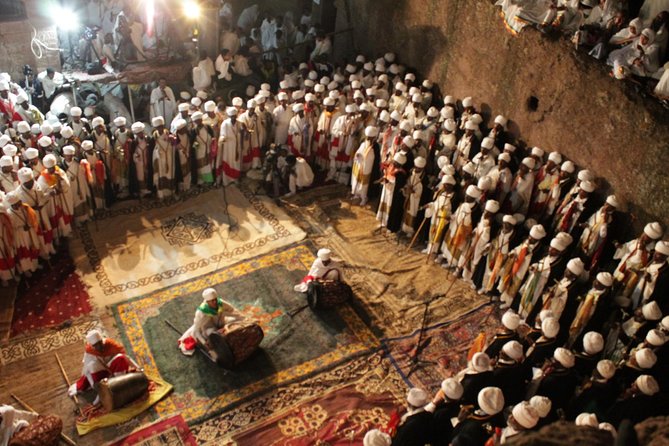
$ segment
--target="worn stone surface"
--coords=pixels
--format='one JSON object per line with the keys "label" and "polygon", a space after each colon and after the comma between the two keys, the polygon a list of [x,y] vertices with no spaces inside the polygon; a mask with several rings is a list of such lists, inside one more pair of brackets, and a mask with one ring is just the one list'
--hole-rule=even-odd
{"label": "worn stone surface", "polygon": [[611,446],[613,440],[610,432],[589,427],[576,426],[571,422],[556,422],[552,424],[544,427],[538,431],[529,432],[518,436],[507,442],[511,446],[571,446],[577,445],[600,446]]}
{"label": "worn stone surface", "polygon": [[635,428],[641,446],[649,445],[650,446],[669,446],[669,417],[655,417],[646,420],[636,425]]}
{"label": "worn stone surface", "polygon": [[[499,112],[511,118],[511,129],[530,145],[537,145],[548,151],[558,150],[578,164],[594,171],[604,189],[610,187],[638,218],[637,226],[651,217],[669,223],[669,175],[665,172],[669,161],[669,112],[654,100],[642,97],[629,84],[609,78],[606,67],[584,54],[576,53],[567,41],[550,39],[529,28],[516,38],[506,31],[498,9],[488,0],[339,0],[339,6],[348,1],[349,15],[343,7],[339,8],[339,28],[355,27],[354,44],[344,39],[339,40],[336,54],[352,56],[356,50],[372,55],[392,51],[401,54],[402,62],[438,83],[443,95],[452,94],[459,98],[471,95],[489,123]],[[528,111],[527,102],[532,95],[539,100],[537,111]]]}
{"label": "worn stone surface", "polygon": [[[56,69],[60,69],[60,55],[58,49],[58,39],[54,23],[55,17],[50,17],[46,9],[47,2],[35,0],[24,1],[28,20],[0,23],[0,59],[2,66],[2,71],[8,72],[14,79],[21,79],[23,75],[22,69],[25,64],[30,64],[37,74],[50,66]],[[42,49],[41,59],[37,57],[31,49],[31,43],[34,35],[37,40],[42,41],[45,45],[56,50]],[[35,52],[40,53],[34,44]]]}

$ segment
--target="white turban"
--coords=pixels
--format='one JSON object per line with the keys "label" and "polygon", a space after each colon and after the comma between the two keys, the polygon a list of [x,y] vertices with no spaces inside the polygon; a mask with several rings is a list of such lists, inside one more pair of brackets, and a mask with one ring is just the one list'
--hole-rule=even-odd
{"label": "white turban", "polygon": [[601,334],[594,331],[590,331],[585,334],[583,340],[583,345],[585,353],[591,355],[595,355],[599,353],[603,350],[604,346],[604,340]]}
{"label": "white turban", "polygon": [[478,392],[477,401],[480,409],[488,415],[495,415],[500,412],[501,412],[504,407],[504,397],[502,391],[497,387],[485,387]]}
{"label": "white turban", "polygon": [[320,248],[317,253],[317,257],[323,261],[325,261],[330,260],[331,256],[331,250],[326,248]]}
{"label": "white turban", "polygon": [[218,295],[217,291],[213,288],[207,288],[202,292],[202,296],[204,300],[205,301],[209,301],[214,300],[218,298]]}
{"label": "white turban", "polygon": [[560,363],[563,367],[568,368],[572,368],[575,363],[575,359],[574,355],[570,350],[560,347],[555,349],[553,356],[556,361]]}
{"label": "white turban", "polygon": [[427,404],[429,400],[428,394],[422,389],[414,387],[410,389],[407,395],[407,402],[412,406],[417,407],[421,407]]}
{"label": "white turban", "polygon": [[527,401],[524,401],[517,404],[513,407],[512,412],[513,417],[520,425],[526,429],[531,429],[535,427],[539,419],[539,415],[533,406]]}
{"label": "white turban", "polygon": [[102,335],[99,330],[90,330],[86,335],[86,341],[88,344],[93,345],[97,343],[102,341],[103,339]]}
{"label": "white turban", "polygon": [[44,167],[49,168],[56,166],[57,160],[54,154],[48,154],[43,158],[42,162],[44,166]]}
{"label": "white turban", "polygon": [[464,390],[462,385],[457,379],[453,378],[448,378],[443,380],[441,384],[441,389],[449,400],[453,401],[457,401],[463,396]]}

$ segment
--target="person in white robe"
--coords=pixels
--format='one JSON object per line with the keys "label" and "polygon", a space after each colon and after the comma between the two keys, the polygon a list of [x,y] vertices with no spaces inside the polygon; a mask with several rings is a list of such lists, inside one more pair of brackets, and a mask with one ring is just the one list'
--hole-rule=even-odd
{"label": "person in white robe", "polygon": [[507,214],[502,217],[502,228],[489,244],[488,249],[484,252],[482,261],[485,261],[485,266],[481,288],[477,291],[481,294],[488,294],[492,292],[496,285],[509,252],[512,250],[517,230],[516,227],[518,220],[512,215]]}
{"label": "person in white robe", "polygon": [[212,288],[207,288],[202,292],[203,302],[196,310],[193,325],[186,330],[178,340],[178,344],[181,351],[184,355],[190,356],[194,354],[196,347],[196,343],[207,349],[211,356],[216,360],[216,353],[210,349],[209,339],[209,335],[231,323],[244,320],[245,316],[236,309],[228,302],[219,297],[218,292]]}
{"label": "person in white robe", "polygon": [[131,127],[134,136],[133,140],[132,161],[134,168],[134,172],[136,184],[136,188],[135,192],[138,193],[140,198],[150,195],[148,180],[149,180],[149,168],[151,160],[149,159],[150,149],[150,143],[145,133],[145,125],[141,122],[134,122]]}
{"label": "person in white robe", "polygon": [[261,117],[256,111],[257,103],[252,99],[247,102],[247,109],[239,116],[239,120],[243,127],[242,171],[247,171],[250,169],[259,169],[261,166],[261,149],[264,145],[265,133],[265,129],[263,121]]}
{"label": "person in white robe", "polygon": [[67,237],[71,236],[74,205],[70,191],[70,183],[68,175],[57,164],[57,158],[52,154],[44,156],[43,163],[45,168],[37,181],[38,186],[43,190],[49,192],[53,206],[53,214],[51,217],[51,223],[56,238]]}
{"label": "person in white robe", "polygon": [[579,222],[580,217],[586,210],[591,195],[595,189],[594,184],[590,181],[581,181],[579,187],[580,190],[576,196],[564,206],[560,206],[556,211],[554,216],[553,227],[554,232],[564,232],[571,233]]}
{"label": "person in white robe", "polygon": [[515,176],[505,203],[503,207],[504,211],[511,214],[519,213],[526,215],[529,209],[534,182],[534,175],[533,171],[535,164],[535,160],[529,156],[523,159]]}
{"label": "person in white robe", "polygon": [[18,177],[14,168],[14,163],[12,157],[5,155],[0,158],[0,190],[6,194],[13,191],[19,186]]}
{"label": "person in white robe", "polygon": [[616,283],[616,300],[624,304],[628,303],[627,300],[641,278],[643,269],[650,261],[652,256],[651,253],[656,244],[657,240],[661,239],[664,232],[661,226],[658,222],[651,222],[645,226],[643,232],[639,237],[621,245],[614,241],[616,248],[613,258],[620,261],[612,274]]}
{"label": "person in white robe", "polygon": [[27,96],[21,95],[17,95],[16,106],[17,104],[16,110],[23,120],[27,122],[31,125],[36,123],[41,125],[44,121],[44,117],[40,110],[35,106],[29,103]]}
{"label": "person in white robe", "polygon": [[333,125],[332,132],[333,139],[330,151],[330,162],[328,174],[326,180],[335,180],[342,184],[347,184],[350,176],[349,169],[352,155],[357,148],[359,143],[360,123],[357,106],[354,104],[348,104],[345,108],[346,114],[339,116]]}
{"label": "person in white robe", "polygon": [[539,242],[546,236],[546,232],[542,225],[538,224],[531,227],[528,238],[509,252],[505,264],[501,273],[497,290],[501,295],[502,304],[499,308],[506,309],[510,307],[529,269],[534,253],[539,247]]}
{"label": "person in white robe", "polygon": [[239,180],[241,176],[241,170],[243,138],[243,124],[237,120],[238,109],[234,107],[229,107],[225,110],[228,117],[222,124],[219,137],[216,167],[216,177],[217,184],[222,184],[226,186],[231,183]]}
{"label": "person in white robe", "polygon": [[513,183],[514,177],[509,167],[512,158],[508,152],[501,152],[497,158],[497,164],[490,169],[488,176],[491,180],[491,191],[493,191],[491,195],[494,199],[500,203],[504,203]]}
{"label": "person in white robe", "polygon": [[518,312],[519,316],[524,320],[529,316],[540,297],[543,293],[546,286],[551,284],[548,283],[549,279],[554,272],[553,269],[560,261],[561,257],[568,245],[566,243],[564,239],[555,237],[551,240],[549,248],[548,254],[541,259],[530,266],[528,274],[520,288],[520,300]]}
{"label": "person in white robe", "polygon": [[465,199],[457,208],[454,212],[450,220],[449,228],[445,235],[441,248],[441,255],[437,257],[436,262],[444,260],[443,268],[457,269],[461,257],[470,239],[473,229],[473,220],[472,215],[477,202],[481,196],[481,192],[475,185],[469,185],[465,191]]}
{"label": "person in white robe", "polygon": [[51,196],[57,192],[52,189],[44,189],[36,183],[34,175],[30,168],[25,167],[18,170],[18,175],[21,186],[14,191],[22,203],[27,205],[34,209],[37,218],[39,229],[37,232],[39,236],[39,241],[40,257],[47,259],[56,252],[53,245],[56,235],[50,217],[50,211],[54,210]]}
{"label": "person in white robe", "polygon": [[446,230],[449,224],[452,212],[452,201],[455,194],[454,189],[456,182],[455,178],[451,175],[444,175],[441,179],[438,188],[433,197],[433,201],[424,206],[425,212],[425,218],[430,218],[430,227],[428,235],[428,243],[426,248],[421,252],[429,256],[436,252],[441,243]]}
{"label": "person in white robe", "polygon": [[[14,250],[15,268],[16,273],[30,278],[37,269],[42,243],[40,239],[41,229],[39,225],[39,218],[34,210],[28,204],[23,204],[18,193],[15,191],[6,195],[5,199],[9,206],[7,213],[12,229],[13,241],[12,246]],[[5,253],[5,257],[12,253]]]}
{"label": "person in white robe", "polygon": [[295,195],[298,190],[309,187],[313,184],[314,176],[313,171],[305,159],[301,157],[296,157],[293,155],[288,155],[286,158],[286,164],[284,168],[285,172],[284,177],[287,177],[288,187],[289,192],[284,197],[289,197]]}
{"label": "person in white robe", "polygon": [[642,31],[638,40],[634,41],[623,48],[611,52],[606,62],[613,67],[612,72],[613,76],[617,79],[623,79],[633,75],[644,77],[652,76],[659,68],[659,56],[660,48],[655,42],[655,33],[651,28],[647,28]]}
{"label": "person in white robe", "polygon": [[615,195],[609,195],[606,200],[605,204],[585,222],[583,231],[577,245],[581,255],[586,261],[586,269],[590,271],[598,265],[600,258],[609,234],[609,226],[613,219],[613,214],[619,206],[618,200]]}
{"label": "person in white robe", "polygon": [[296,103],[292,105],[293,116],[290,120],[287,143],[291,152],[296,156],[305,156],[308,154],[306,149],[311,146],[311,141],[314,131],[310,121],[306,117],[304,104],[300,103]]}
{"label": "person in white robe", "polygon": [[487,200],[485,204],[483,216],[479,221],[473,231],[471,237],[465,250],[458,263],[458,267],[462,272],[462,278],[474,288],[475,286],[473,279],[478,266],[490,244],[492,225],[492,221],[499,209],[499,203],[494,200]]}
{"label": "person in white robe", "polygon": [[191,139],[189,134],[188,123],[185,119],[181,119],[176,122],[176,132],[173,139],[175,156],[181,172],[181,180],[179,184],[179,192],[187,192],[190,188],[192,183],[191,162],[192,153],[191,152]]}
{"label": "person in white robe", "polygon": [[[655,246],[653,257],[651,261],[644,267],[640,275],[641,277],[637,283],[629,298],[629,310],[633,311],[649,302],[655,290],[655,286],[660,275],[663,274],[668,266],[667,261],[669,254],[669,242],[665,241],[658,241]],[[623,301],[627,304],[627,299]]]}
{"label": "person in white robe", "polygon": [[294,286],[294,291],[299,292],[306,293],[308,289],[308,285],[311,281],[319,279],[328,280],[334,280],[343,281],[342,263],[332,258],[332,253],[330,249],[324,248],[318,250],[316,258],[312,264],[309,271],[306,276],[302,279],[301,283]]}
{"label": "person in white robe", "polygon": [[212,143],[214,140],[214,132],[211,127],[203,123],[203,112],[194,112],[191,116],[193,126],[192,133],[193,156],[195,156],[195,161],[197,173],[197,177],[195,180],[197,185],[207,185],[212,184],[214,180],[211,163],[211,155]]}
{"label": "person in white robe", "polygon": [[376,140],[378,136],[378,127],[369,126],[365,128],[365,139],[360,145],[354,156],[353,162],[351,182],[351,196],[355,199],[360,199],[360,206],[366,206],[368,199],[368,191],[371,179],[371,176],[375,161],[376,156],[375,151]]}
{"label": "person in white robe", "polygon": [[173,120],[176,113],[177,105],[176,99],[172,89],[167,85],[165,78],[160,78],[158,87],[157,87],[152,90],[150,97],[150,119],[160,116],[167,122],[171,122]]}
{"label": "person in white robe", "polygon": [[293,116],[293,112],[291,108],[288,104],[288,96],[285,92],[281,92],[277,96],[279,103],[272,112],[273,116],[274,134],[274,143],[278,145],[286,144],[288,137],[290,122]]}
{"label": "person in white robe", "polygon": [[411,171],[403,190],[405,196],[404,207],[401,230],[409,237],[413,236],[415,232],[416,219],[420,208],[420,201],[423,194],[423,183],[425,176],[426,159],[419,156],[414,159],[414,167]]}
{"label": "person in white robe", "polygon": [[481,145],[480,152],[475,155],[472,159],[472,162],[475,167],[474,179],[478,180],[487,175],[496,164],[495,159],[491,152],[494,146],[494,139],[487,137],[482,140]]}
{"label": "person in white robe", "polygon": [[8,446],[14,434],[27,427],[34,420],[39,416],[36,413],[28,411],[20,410],[16,409],[12,406],[3,404],[4,405],[0,405],[0,446]]}
{"label": "person in white robe", "polygon": [[94,207],[91,186],[93,178],[90,165],[86,159],[75,159],[75,149],[72,145],[63,146],[63,156],[62,167],[69,179],[71,200],[73,207],[73,214],[75,222],[80,223],[84,222],[93,217],[93,211]]}
{"label": "person in white robe", "polygon": [[158,199],[163,200],[172,196],[176,190],[175,177],[175,151],[173,142],[174,138],[167,129],[163,117],[159,116],[152,119],[153,132],[152,137],[155,143],[152,156],[153,172],[153,182],[157,192]]}

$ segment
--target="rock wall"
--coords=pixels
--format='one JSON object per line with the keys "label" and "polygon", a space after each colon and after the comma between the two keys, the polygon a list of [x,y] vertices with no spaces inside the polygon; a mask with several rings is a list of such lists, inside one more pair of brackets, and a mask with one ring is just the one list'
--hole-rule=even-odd
{"label": "rock wall", "polygon": [[[631,85],[611,79],[605,66],[575,50],[563,39],[550,39],[529,28],[516,38],[506,31],[498,10],[490,0],[338,0],[340,6],[348,2],[349,15],[339,7],[338,28],[355,27],[354,44],[342,40],[336,44],[336,55],[350,57],[359,51],[372,55],[390,51],[396,52],[404,64],[438,83],[443,95],[451,94],[460,99],[471,95],[489,123],[499,112],[510,118],[512,130],[530,146],[537,145],[548,151],[557,150],[578,164],[594,171],[604,189],[612,189],[637,218],[636,226],[653,217],[669,224],[669,112],[654,100],[642,97]],[[527,106],[530,96],[539,100],[535,112]]]}
{"label": "rock wall", "polygon": [[60,56],[58,51],[43,50],[42,58],[36,57],[31,50],[31,42],[34,35],[50,48],[58,48],[58,40],[53,17],[48,17],[48,11],[45,10],[47,2],[41,2],[37,0],[24,0],[28,20],[0,23],[0,71],[9,73],[15,81],[23,77],[22,69],[25,64],[31,65],[36,74],[44,70],[48,67],[52,67],[58,70],[60,69]]}

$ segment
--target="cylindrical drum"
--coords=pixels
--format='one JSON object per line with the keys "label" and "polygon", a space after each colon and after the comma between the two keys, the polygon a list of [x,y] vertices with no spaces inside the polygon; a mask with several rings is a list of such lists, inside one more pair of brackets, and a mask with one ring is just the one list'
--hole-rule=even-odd
{"label": "cylindrical drum", "polygon": [[313,309],[329,309],[344,303],[352,297],[352,290],[350,286],[344,282],[331,280],[324,280],[318,279],[309,283],[307,293],[307,299],[309,306]]}
{"label": "cylindrical drum", "polygon": [[9,441],[8,446],[51,446],[57,444],[59,436],[62,430],[63,424],[60,417],[53,415],[41,415],[36,418],[26,427],[20,430],[13,435]]}
{"label": "cylindrical drum", "polygon": [[241,322],[233,322],[218,330],[210,334],[209,338],[209,342],[212,348],[217,354],[217,363],[227,369],[231,369],[251,356],[258,348],[264,337],[264,333],[261,327],[257,323]]}
{"label": "cylindrical drum", "polygon": [[118,409],[132,402],[145,395],[148,390],[149,384],[149,380],[143,372],[134,372],[103,379],[98,386],[98,393],[102,404],[105,410],[109,412],[113,410]]}

